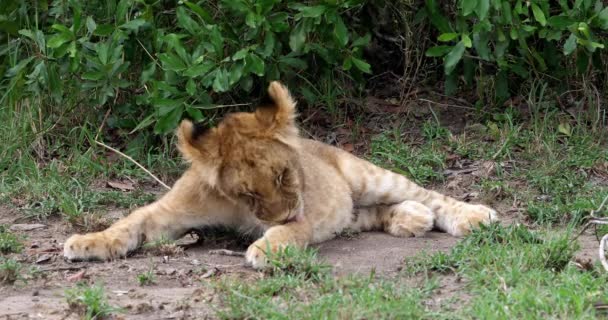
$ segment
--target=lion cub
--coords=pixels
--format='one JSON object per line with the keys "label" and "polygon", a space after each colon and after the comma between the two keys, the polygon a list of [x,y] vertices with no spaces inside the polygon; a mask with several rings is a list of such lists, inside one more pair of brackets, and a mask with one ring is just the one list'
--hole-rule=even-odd
{"label": "lion cub", "polygon": [[260,238],[250,245],[246,253],[246,260],[255,268],[263,268],[267,262],[265,253],[267,249],[274,252],[286,245],[303,246],[328,240],[346,228],[357,230],[382,230],[399,237],[422,236],[434,226],[454,236],[463,236],[479,225],[496,219],[496,212],[486,206],[465,203],[419,186],[402,176],[376,166],[337,148],[300,137],[295,121],[296,117],[295,103],[286,87],[278,82],[272,82],[267,89],[272,102],[257,108],[254,113],[235,113],[227,115],[217,127],[205,129],[183,120],[177,131],[179,149],[191,166],[175,184],[172,189],[156,202],[136,210],[104,231],[82,235],[74,235],[64,242],[64,257],[70,260],[106,260],[122,257],[145,242],[162,238],[177,239],[192,229],[213,225],[233,226],[244,232],[261,234]]}

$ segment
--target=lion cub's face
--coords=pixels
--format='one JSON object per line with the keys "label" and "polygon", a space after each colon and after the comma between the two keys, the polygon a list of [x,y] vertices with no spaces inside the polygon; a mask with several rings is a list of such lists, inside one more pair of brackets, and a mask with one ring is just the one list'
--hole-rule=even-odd
{"label": "lion cub's face", "polygon": [[178,130],[179,148],[185,158],[191,161],[193,168],[199,170],[201,179],[227,197],[246,206],[260,220],[274,224],[287,222],[299,218],[302,212],[301,197],[302,180],[301,171],[297,157],[298,135],[294,122],[295,116],[295,104],[286,88],[277,82],[272,82],[269,87],[269,94],[272,100],[271,104],[260,107],[253,113],[235,113],[227,115],[216,127],[203,130],[194,126],[190,121],[184,120]]}

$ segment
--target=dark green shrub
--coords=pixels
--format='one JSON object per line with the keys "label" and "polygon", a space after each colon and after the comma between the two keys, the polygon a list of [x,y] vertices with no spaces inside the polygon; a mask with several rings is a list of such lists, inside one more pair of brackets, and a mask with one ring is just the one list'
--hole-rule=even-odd
{"label": "dark green shrub", "polygon": [[220,104],[244,101],[237,96],[258,92],[268,80],[298,81],[297,92],[314,101],[316,93],[312,83],[323,74],[340,72],[356,82],[362,80],[362,73],[370,73],[370,65],[362,59],[362,49],[370,42],[370,36],[348,22],[345,13],[359,10],[365,1],[355,0],[301,2],[288,0],[252,1],[239,0],[193,1],[149,1],[145,0],[93,1],[74,0],[53,2],[6,0],[0,9],[0,27],[1,35],[0,62],[4,78],[0,87],[5,94],[1,97],[3,103],[13,104],[27,101],[41,106],[60,106],[66,113],[78,106],[87,105],[102,110],[114,107],[113,117],[108,120],[110,126],[137,130],[153,124],[156,133],[166,133],[173,129],[183,116],[201,120]]}
{"label": "dark green shrub", "polygon": [[457,77],[462,74],[468,85],[477,84],[479,93],[484,91],[481,87],[489,85],[484,78],[488,76],[493,80],[494,91],[498,100],[504,100],[510,96],[509,78],[523,79],[544,77],[555,81],[578,75],[587,75],[594,71],[604,71],[600,53],[607,43],[608,17],[608,8],[602,1],[594,0],[560,1],[536,0],[527,1],[517,0],[465,0],[451,1],[443,7],[435,0],[426,0],[426,7],[423,13],[439,32],[438,42],[445,44],[432,47],[425,53],[431,57],[443,57],[444,72],[447,76],[446,87],[447,92],[453,92],[458,88]]}

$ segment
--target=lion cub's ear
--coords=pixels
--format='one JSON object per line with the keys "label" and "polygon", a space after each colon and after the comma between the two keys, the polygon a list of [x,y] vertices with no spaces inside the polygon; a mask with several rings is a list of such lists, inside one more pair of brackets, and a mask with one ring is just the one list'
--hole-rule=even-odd
{"label": "lion cub's ear", "polygon": [[284,136],[298,136],[297,128],[295,124],[295,120],[297,115],[295,110],[296,104],[286,87],[278,81],[272,81],[268,88],[268,94],[271,101],[257,108],[255,114],[257,120],[271,132]]}
{"label": "lion cub's ear", "polygon": [[178,144],[178,149],[186,160],[192,162],[212,163],[218,156],[218,149],[216,128],[208,128],[200,124],[194,124],[188,120],[183,120],[177,130]]}

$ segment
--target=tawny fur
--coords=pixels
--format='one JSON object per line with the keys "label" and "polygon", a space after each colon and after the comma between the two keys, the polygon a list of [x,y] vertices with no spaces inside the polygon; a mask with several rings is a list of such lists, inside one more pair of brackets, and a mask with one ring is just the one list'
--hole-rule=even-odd
{"label": "tawny fur", "polygon": [[170,191],[154,203],[136,210],[104,231],[82,235],[74,235],[64,242],[64,256],[71,260],[105,260],[123,257],[146,241],[153,241],[160,238],[176,239],[192,229],[213,225],[231,226],[248,233],[257,232],[262,236],[247,249],[246,260],[257,269],[266,265],[266,249],[276,251],[287,245],[302,247],[330,239],[346,228],[359,231],[382,230],[399,237],[422,236],[434,226],[455,236],[465,235],[479,225],[496,219],[496,212],[486,206],[465,203],[419,186],[402,176],[381,168],[334,147],[299,137],[295,121],[296,117],[295,104],[286,87],[274,81],[267,90],[274,103],[259,107],[254,113],[235,113],[227,115],[218,126],[201,133],[190,121],[183,121],[177,132],[179,149],[191,165]]}

